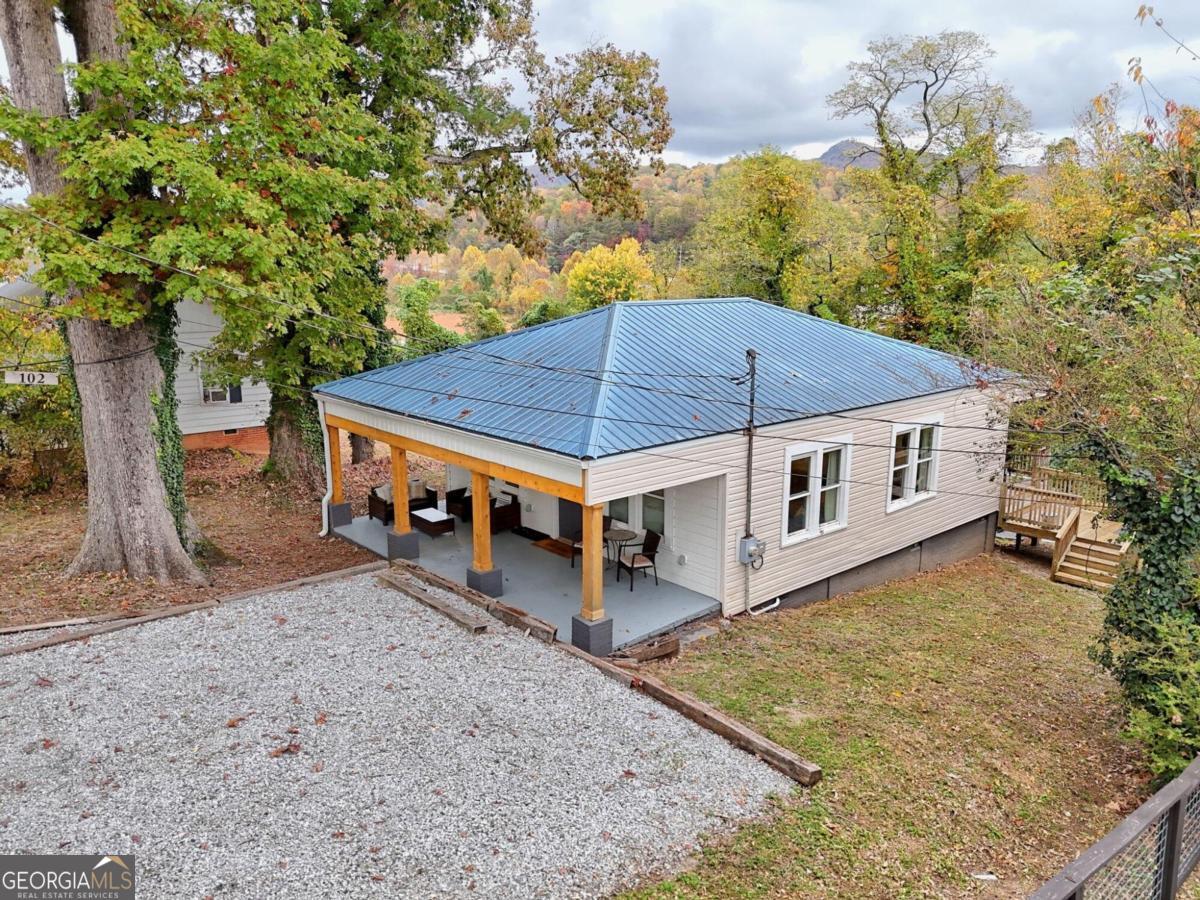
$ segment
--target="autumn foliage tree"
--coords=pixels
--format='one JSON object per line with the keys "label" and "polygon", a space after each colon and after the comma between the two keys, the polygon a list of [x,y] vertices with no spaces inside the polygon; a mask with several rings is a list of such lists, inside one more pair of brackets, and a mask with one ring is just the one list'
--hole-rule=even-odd
{"label": "autumn foliage tree", "polygon": [[[0,132],[23,147],[31,192],[27,210],[4,213],[0,245],[7,255],[38,261],[37,278],[67,329],[79,396],[89,482],[88,531],[72,571],[125,570],[135,577],[203,580],[188,554],[190,533],[183,497],[172,390],[175,306],[182,299],[211,301],[226,323],[210,354],[215,365],[272,383],[272,456],[281,472],[312,472],[320,438],[307,388],[315,382],[364,367],[377,349],[386,297],[378,266],[385,256],[438,245],[449,211],[480,207],[495,230],[527,245],[532,179],[521,163],[524,154],[615,209],[637,207],[630,180],[637,160],[657,157],[671,133],[653,59],[603,46],[549,62],[536,49],[527,1],[432,2],[414,6],[359,0],[330,4],[271,0],[137,3],[107,0],[1,0],[0,31],[11,75],[11,96],[0,101]],[[493,77],[501,68],[522,73],[532,98],[529,110],[518,108]],[[64,67],[55,28],[60,13],[79,63]]]}
{"label": "autumn foliage tree", "polygon": [[613,248],[599,245],[570,259],[564,267],[568,295],[577,310],[592,309],[615,301],[645,299],[651,277],[651,270],[638,242],[632,238],[626,238]]}
{"label": "autumn foliage tree", "polygon": [[1127,706],[1129,732],[1143,742],[1151,770],[1163,780],[1174,776],[1200,753],[1200,451],[1200,260],[1195,215],[1200,179],[1200,117],[1194,108],[1167,101],[1144,117],[1143,128],[1133,132],[1119,126],[1115,92],[1098,96],[1071,140],[1050,147],[1043,201],[1030,224],[1031,237],[1046,265],[1031,269],[997,308],[978,318],[978,344],[991,361],[1027,374],[1041,390],[1013,411],[1017,427],[1040,431],[1065,465],[1087,468],[1105,481],[1110,516],[1120,522],[1137,555],[1105,597],[1106,617],[1093,655],[1116,678]]}
{"label": "autumn foliage tree", "polygon": [[871,249],[880,262],[875,287],[881,294],[879,306],[889,306],[892,329],[898,336],[952,349],[961,344],[966,328],[971,278],[960,278],[967,252],[1001,252],[1009,244],[998,232],[1019,233],[1020,210],[1015,204],[1018,182],[1004,179],[999,169],[1011,151],[1027,138],[1029,114],[1005,86],[992,81],[986,68],[992,52],[983,36],[967,31],[947,31],[934,36],[890,37],[869,43],[867,58],[849,63],[846,83],[826,99],[835,117],[861,119],[872,131],[875,143],[862,151],[878,156],[878,168],[856,170],[851,177],[857,189],[875,208],[879,227]]}
{"label": "autumn foliage tree", "polygon": [[707,208],[697,228],[694,280],[702,293],[720,296],[748,296],[834,318],[848,317],[842,300],[852,294],[848,282],[853,280],[859,266],[858,241],[851,238],[846,227],[851,215],[847,210],[838,208],[818,190],[825,175],[820,164],[802,161],[771,146],[737,158],[722,166],[714,179]]}

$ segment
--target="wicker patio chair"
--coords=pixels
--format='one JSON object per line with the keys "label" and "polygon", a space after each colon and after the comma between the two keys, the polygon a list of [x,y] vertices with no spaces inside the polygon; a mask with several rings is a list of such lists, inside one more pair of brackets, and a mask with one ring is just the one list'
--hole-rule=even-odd
{"label": "wicker patio chair", "polygon": [[633,546],[621,554],[617,562],[618,567],[617,580],[619,581],[620,571],[624,569],[630,572],[630,590],[633,591],[633,573],[638,570],[642,571],[644,578],[647,570],[653,571],[656,586],[659,585],[656,566],[656,557],[662,537],[658,532],[647,529],[641,546]]}
{"label": "wicker patio chair", "polygon": [[[368,506],[368,516],[379,520],[382,524],[386,525],[394,522],[394,506],[390,482],[372,488],[367,498]],[[437,491],[426,487],[423,496],[415,496],[409,498],[409,512],[425,508],[437,507]]]}
{"label": "wicker patio chair", "polygon": [[[583,548],[583,541],[582,528],[571,535],[572,552],[570,560],[573,569],[576,556],[581,555]],[[609,515],[602,516],[602,532],[607,532],[612,527],[613,517]],[[608,550],[607,541],[605,541],[605,558],[608,559]]]}
{"label": "wicker patio chair", "polygon": [[459,517],[464,523],[472,520],[472,500],[467,494],[468,488],[464,487],[446,491],[446,513]]}

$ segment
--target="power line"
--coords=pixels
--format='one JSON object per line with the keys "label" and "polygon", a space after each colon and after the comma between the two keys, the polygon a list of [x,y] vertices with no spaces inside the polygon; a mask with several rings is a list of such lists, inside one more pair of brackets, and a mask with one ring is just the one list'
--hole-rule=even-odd
{"label": "power line", "polygon": [[[253,299],[266,301],[287,308],[283,301],[259,294],[249,289],[206,274],[191,271],[98,239],[71,227],[42,216],[31,209],[0,200],[0,206],[29,216],[47,225],[61,230],[106,249],[124,253],[143,262],[182,275],[204,281]],[[369,323],[348,323],[347,319],[318,310],[308,310],[312,314],[330,321],[351,324],[382,335],[393,343],[397,337],[446,350],[430,339],[409,335]],[[497,354],[489,354],[470,347],[450,348],[478,354],[509,364],[588,377],[588,373],[598,373],[602,370],[577,369],[570,367],[555,367],[529,361],[516,360]],[[709,373],[667,373],[663,372],[645,373],[610,370],[617,374],[641,375],[651,377],[683,377],[732,378],[733,374]],[[326,333],[358,340],[362,339],[361,335],[327,329]],[[283,319],[297,325],[312,324],[288,315]],[[258,310],[235,303],[234,305],[253,313]],[[152,280],[164,281],[151,273]]]}
{"label": "power line", "polygon": [[[690,431],[700,437],[734,433],[741,430],[740,426],[731,427],[721,432],[702,427],[648,420],[636,420],[625,417],[606,416],[578,410],[562,409],[481,397],[458,393],[434,391],[424,385],[409,384],[370,377],[370,371],[355,376],[357,380],[396,389],[414,390],[454,400],[467,400],[591,420],[610,421],[626,424],[636,424],[652,428]],[[875,417],[862,417],[869,421],[916,427],[927,426],[933,424],[942,429],[973,429],[977,427],[989,431],[1004,431],[983,426],[953,425],[915,420],[911,422]],[[936,447],[934,452],[967,454],[975,456],[995,456],[1006,458],[1008,454],[1005,450]],[[863,442],[809,439],[809,442],[889,450],[893,449],[892,444],[875,444]],[[329,377],[339,377],[335,373],[315,367],[302,365],[300,369],[309,373]],[[283,389],[304,393],[314,393],[298,386],[279,385],[262,378],[250,377]],[[784,435],[761,434],[762,439],[797,443],[797,438]],[[209,346],[176,338],[176,343],[200,350],[210,350]],[[635,452],[629,448],[610,448],[616,452]],[[186,324],[203,326],[207,324],[180,319]],[[58,311],[37,307],[53,315],[62,315]],[[97,360],[96,363],[112,360]],[[814,414],[818,416],[835,414]],[[544,438],[548,435],[537,435]]]}
{"label": "power line", "polygon": [[[656,449],[631,449],[601,444],[600,447],[614,453],[627,452],[635,452],[644,455],[692,464],[705,464],[705,460],[665,453]],[[832,446],[865,447],[891,450],[892,446],[839,441],[831,439],[801,439],[780,435],[759,435],[768,439],[785,440],[791,443],[824,443]],[[274,387],[295,393],[307,394],[315,398],[320,396],[315,391],[297,386],[277,383],[264,378],[255,379]],[[1007,455],[1002,452],[939,447],[932,449],[936,452],[948,453],[953,452],[975,455]],[[524,437],[545,440],[549,435],[498,426],[488,426],[492,429]],[[988,493],[936,490],[935,495],[965,496],[987,499],[994,499],[996,495]],[[541,407],[528,407],[538,410],[594,419],[599,418],[609,419],[613,417],[604,417],[572,410],[557,410]],[[842,478],[838,482],[886,489],[891,490],[891,483],[878,483]],[[426,387],[399,385],[389,381],[383,382],[365,377],[368,373],[363,373],[359,378],[392,387],[404,387],[422,391],[429,391]],[[788,473],[760,467],[751,467],[750,471],[771,476],[787,477]],[[211,349],[207,346],[178,340],[176,342],[202,350]],[[300,367],[308,371],[318,374],[330,374],[321,370],[309,367]],[[42,307],[36,307],[52,315],[61,315],[60,312]],[[676,427],[669,424],[659,423],[641,423],[648,425],[663,427]],[[97,363],[123,358],[132,354],[127,354],[108,360],[91,361]],[[704,435],[719,436],[703,429],[695,429],[704,431]],[[155,348],[151,347],[135,352],[140,354]],[[724,434],[735,434],[737,429],[732,429]],[[455,395],[456,398],[473,399],[462,395]],[[928,425],[937,423],[914,423],[914,425]],[[628,422],[628,419],[611,419],[615,421]],[[29,306],[34,306],[23,301],[17,301]],[[189,321],[188,324],[202,324]]]}
{"label": "power line", "polygon": [[[697,438],[733,434],[742,430],[740,426],[717,432],[701,427],[601,415],[577,410],[559,409],[509,401],[492,400],[459,393],[450,394],[433,391],[424,386],[398,383],[369,378],[369,373],[361,373],[356,379],[388,387],[426,392],[433,396],[443,396],[453,400],[469,400],[518,408],[530,411],[544,412],[582,419],[608,421],[666,429],[681,429],[697,433]],[[793,443],[807,442],[890,450],[893,445],[790,437],[783,435],[760,434],[760,438]],[[1007,452],[1001,451],[938,447],[935,452],[1007,457]],[[345,399],[292,386],[291,390],[298,390],[326,398]],[[954,427],[926,421],[910,423],[915,427],[934,425],[938,427],[950,428]],[[331,374],[310,366],[300,366],[301,370],[320,375]],[[644,452],[633,448],[605,447],[615,452]],[[209,349],[203,345],[181,340],[177,342],[200,350]],[[268,384],[274,384],[264,379],[256,379]],[[533,435],[548,439],[550,435]],[[450,427],[457,427],[448,423],[443,423]]]}
{"label": "power line", "polygon": [[[647,385],[605,379],[604,374],[627,374],[646,377],[701,377],[733,380],[739,376],[717,373],[632,373],[619,370],[593,370],[554,366],[511,358],[481,351],[475,346],[443,348],[433,342],[365,323],[363,327],[387,336],[390,343],[398,336],[430,346],[438,346],[439,352],[474,354],[512,366],[555,372],[596,380],[607,384],[685,398],[702,402],[744,406],[745,402],[731,398],[718,398]],[[110,244],[40,215],[27,208],[0,201],[0,206],[29,215],[37,220],[105,248],[125,253],[144,262],[199,280],[205,280],[249,297],[285,306],[282,301],[257,294],[249,289],[156,260],[143,254]],[[817,410],[805,410],[762,404],[762,408],[803,417],[826,415],[853,420],[877,421],[903,425],[914,425],[919,423],[853,415],[846,412],[828,412]],[[1010,434],[1014,430],[1042,436],[1054,434],[1071,434],[1065,431],[1026,429],[1016,426],[998,428],[977,426],[945,426]],[[363,341],[361,336],[326,328],[326,333]],[[313,314],[334,322],[347,321],[319,310],[311,310]],[[480,372],[485,370],[442,364],[446,368]],[[307,323],[294,317],[285,317],[285,320],[301,326]],[[257,310],[234,303],[233,305],[251,312]],[[346,377],[337,373],[329,373],[335,378]]]}
{"label": "power line", "polygon": [[[626,450],[615,446],[599,445],[603,449],[616,453],[623,452],[633,452],[654,457],[697,465],[710,465],[704,459],[665,453],[658,450]],[[932,492],[936,495],[961,496],[988,499],[996,499],[996,494],[988,493],[939,490]],[[539,439],[547,439],[548,435],[500,426],[488,426],[495,430],[528,438]],[[308,394],[316,398],[326,399],[326,396],[301,387],[278,384],[265,379],[259,379],[265,384],[298,393]],[[843,483],[890,489],[892,484],[862,481],[846,478],[839,480]],[[787,477],[787,473],[782,470],[757,466],[752,468],[753,472],[772,476]],[[790,437],[792,443],[821,443],[820,441],[798,440]],[[840,446],[855,446],[851,443],[833,441],[829,442]],[[408,415],[404,418],[416,418]],[[537,444],[529,443],[536,448]]]}
{"label": "power line", "polygon": [[[508,365],[562,373],[591,379],[618,386],[676,396],[703,402],[745,406],[745,402],[730,398],[715,398],[647,385],[608,380],[603,377],[604,370],[588,370],[549,366],[484,352],[475,347],[439,348],[446,353],[460,352],[480,355]],[[46,225],[60,229],[102,247],[124,253],[142,261],[199,280],[207,280],[224,288],[250,297],[285,306],[282,301],[259,295],[249,289],[156,260],[143,254],[105,242],[43,216],[27,208],[0,201],[0,205],[12,211],[26,214]],[[804,417],[829,416],[848,420],[874,421],[897,425],[916,426],[924,423],[857,415],[847,412],[829,412],[817,410],[802,410],[763,404],[762,408]],[[1017,431],[1040,436],[1073,434],[1065,430],[1028,429],[1017,426],[998,428],[982,425],[952,425],[942,427],[1003,433],[1007,435]],[[647,377],[709,377],[733,380],[733,376],[716,373],[639,373]],[[366,328],[387,336],[390,341],[395,339],[397,333],[366,322]],[[320,310],[312,310],[313,315],[336,322],[344,320]],[[362,336],[326,330],[330,333],[357,340],[363,340]],[[505,405],[516,405],[503,401],[463,397],[481,402],[501,403]],[[400,333],[407,340],[420,341],[428,345],[434,343],[426,339],[419,339]],[[665,423],[640,423],[653,427],[687,427],[669,425]],[[465,367],[454,367],[441,362],[445,368],[457,368],[478,372],[487,371]],[[293,317],[284,318],[300,326],[307,323]],[[411,387],[418,390],[428,390],[422,387],[393,384],[394,387]],[[324,373],[334,378],[347,377],[336,373]],[[253,308],[232,304],[248,311],[257,312]],[[606,370],[613,374],[635,374],[622,373],[617,370]],[[24,305],[45,309],[26,302]],[[363,380],[363,372],[355,376]],[[710,433],[702,428],[696,430]]]}

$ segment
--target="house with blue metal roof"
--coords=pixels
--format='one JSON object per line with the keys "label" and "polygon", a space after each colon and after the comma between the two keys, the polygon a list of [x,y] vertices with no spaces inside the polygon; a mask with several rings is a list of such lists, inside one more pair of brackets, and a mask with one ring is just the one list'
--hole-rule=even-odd
{"label": "house with blue metal roof", "polygon": [[[738,613],[801,603],[987,550],[992,543],[1007,425],[1006,406],[990,375],[968,360],[747,298],[623,302],[323,384],[315,389],[327,439],[327,528],[389,557],[407,557],[465,582],[550,621],[579,645],[598,653],[645,638],[697,615]],[[382,516],[353,518],[342,490],[340,451],[342,431],[383,441],[392,447],[391,528]],[[407,482],[408,454],[439,460],[448,465],[447,496],[438,498]]]}

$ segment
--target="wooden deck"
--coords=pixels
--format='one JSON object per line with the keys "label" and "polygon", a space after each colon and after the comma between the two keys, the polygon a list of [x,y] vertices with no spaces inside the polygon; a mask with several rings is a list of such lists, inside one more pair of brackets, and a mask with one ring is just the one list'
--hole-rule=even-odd
{"label": "wooden deck", "polygon": [[[1043,469],[1033,477],[1019,477],[1001,486],[999,520],[1001,529],[1038,540],[1052,541],[1054,545],[1050,576],[1055,580],[1084,587],[1106,589],[1115,582],[1128,549],[1128,542],[1120,541],[1121,524],[1105,517],[1101,507],[1103,502],[1094,486],[1082,484],[1080,476]],[[1080,492],[1055,489],[1062,487],[1080,487]]]}

